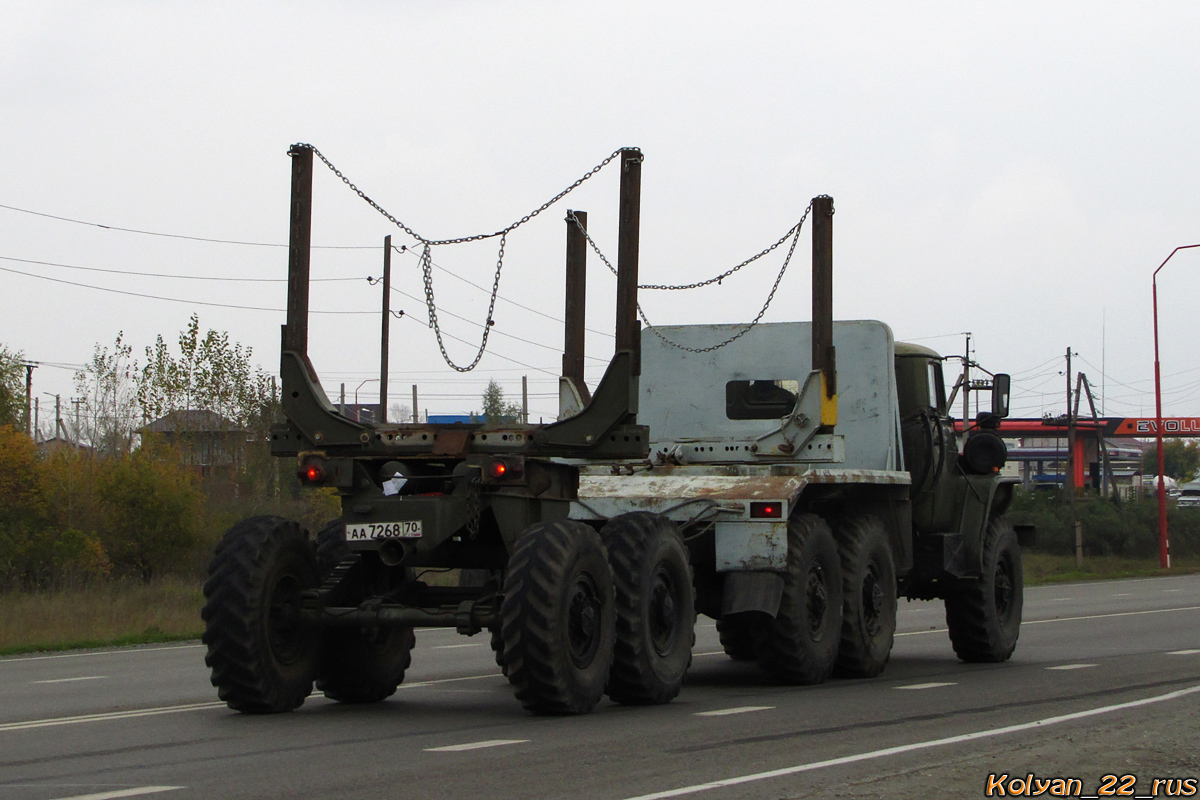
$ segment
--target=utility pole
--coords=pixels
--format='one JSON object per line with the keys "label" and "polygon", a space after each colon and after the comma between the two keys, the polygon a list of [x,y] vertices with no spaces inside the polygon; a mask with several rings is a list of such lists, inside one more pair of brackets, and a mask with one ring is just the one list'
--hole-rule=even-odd
{"label": "utility pole", "polygon": [[1072,412],[1072,353],[1069,346],[1066,351],[1066,408],[1068,432],[1068,452],[1066,473],[1064,477],[1064,488],[1073,507],[1073,500],[1075,492],[1075,449],[1076,431],[1075,418]]}
{"label": "utility pole", "polygon": [[412,405],[413,423],[419,423],[418,400],[418,388],[416,384],[412,384]]}
{"label": "utility pole", "polygon": [[28,434],[32,439],[33,435],[33,421],[31,412],[32,408],[32,374],[37,365],[31,362],[27,362],[23,365],[26,370],[26,401],[25,424]]}
{"label": "utility pole", "polygon": [[33,429],[34,433],[33,438],[34,442],[36,443],[40,434],[40,397],[34,399],[34,420]]}
{"label": "utility pole", "polygon": [[962,442],[964,447],[969,436],[970,422],[970,405],[969,401],[971,392],[970,375],[971,332],[966,332],[965,337],[965,350],[963,364],[962,384],[963,398],[963,422],[962,427],[963,431]]}
{"label": "utility pole", "polygon": [[388,373],[389,349],[390,303],[391,244],[391,235],[386,235],[384,241],[384,271],[382,281],[383,296],[382,303],[380,397],[380,408],[378,420],[381,424],[387,421]]}
{"label": "utility pole", "polygon": [[528,423],[528,386],[527,375],[522,375],[522,423]]}

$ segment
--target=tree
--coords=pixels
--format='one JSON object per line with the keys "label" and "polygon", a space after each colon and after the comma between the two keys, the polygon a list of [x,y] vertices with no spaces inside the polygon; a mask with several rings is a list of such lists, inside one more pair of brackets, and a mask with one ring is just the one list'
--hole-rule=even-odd
{"label": "tree", "polygon": [[160,334],[155,345],[146,349],[147,362],[137,377],[137,398],[147,418],[158,418],[172,411],[203,410],[215,412],[236,424],[248,428],[265,416],[264,410],[272,404],[270,375],[251,364],[252,349],[230,341],[228,333],[209,329],[201,338],[198,315],[192,314],[186,329],[179,336],[179,357],[173,356]]}
{"label": "tree", "polygon": [[4,345],[0,345],[0,425],[11,425],[16,428],[22,427],[25,420],[24,371],[22,365],[24,357],[22,352],[9,350]]}
{"label": "tree", "polygon": [[[1181,482],[1193,480],[1200,471],[1200,441],[1183,439],[1170,439],[1164,441],[1163,454],[1164,474]],[[1157,475],[1157,443],[1153,443],[1143,454],[1143,473],[1147,475]]]}
{"label": "tree", "polygon": [[522,408],[520,404],[505,402],[503,390],[493,378],[488,384],[482,396],[482,414],[489,423],[501,423],[519,421],[522,417]]}
{"label": "tree", "polygon": [[132,348],[123,342],[123,332],[119,332],[111,352],[97,343],[90,363],[75,375],[76,390],[80,397],[80,405],[76,415],[74,437],[76,441],[87,440],[98,454],[128,454],[133,448],[135,430],[140,422],[138,403],[134,381],[137,370],[137,362],[131,359]]}

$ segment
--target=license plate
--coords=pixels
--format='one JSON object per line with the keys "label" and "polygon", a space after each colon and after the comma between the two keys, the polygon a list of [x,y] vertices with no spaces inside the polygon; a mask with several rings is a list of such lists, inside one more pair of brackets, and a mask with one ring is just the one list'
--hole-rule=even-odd
{"label": "license plate", "polygon": [[346,530],[346,541],[358,541],[397,538],[420,538],[422,534],[422,522],[417,520],[381,523],[371,523],[347,525]]}

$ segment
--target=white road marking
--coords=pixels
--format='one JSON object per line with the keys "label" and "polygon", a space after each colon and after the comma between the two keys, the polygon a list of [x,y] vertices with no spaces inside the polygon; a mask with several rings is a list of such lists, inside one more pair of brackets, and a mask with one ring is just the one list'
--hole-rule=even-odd
{"label": "white road marking", "polygon": [[1094,667],[1098,664],[1078,663],[1074,664],[1060,665],[1045,668],[1048,670],[1074,670]]}
{"label": "white road marking", "polygon": [[930,682],[928,683],[924,683],[900,686],[892,687],[899,690],[921,690],[956,685],[956,682]]}
{"label": "white road marking", "polygon": [[1166,589],[1162,591],[1165,593],[1172,593],[1181,592],[1184,590],[1180,589]]}
{"label": "white road marking", "polygon": [[[1022,626],[1063,622],[1111,618],[1182,611],[1193,611],[1200,610],[1200,606],[1125,612],[1117,612],[1106,614],[1054,618],[1038,620],[1022,620]],[[943,628],[929,630],[895,633],[896,637],[928,634],[933,633],[945,633],[949,629]]]}
{"label": "white road marking", "polygon": [[64,653],[40,656],[16,656],[0,658],[0,665],[42,660],[134,654],[172,650],[182,650],[204,648],[204,644],[191,644],[160,647],[132,648],[86,652]]}
{"label": "white road marking", "polygon": [[1114,597],[1129,597],[1134,595],[1131,593],[1115,593],[1111,596]]}
{"label": "white road marking", "polygon": [[740,785],[758,781],[916,751],[993,737],[1077,720],[1099,715],[1176,699],[1200,691],[1200,684],[1165,694],[1125,703],[1095,708],[1020,724],[888,748],[816,762],[694,785],[629,798],[625,800],[658,800],[692,794],[714,789]]}
{"label": "white road marking", "polygon": [[83,677],[79,677],[45,680],[33,681],[32,684],[53,684],[71,682],[96,680],[101,679],[106,679],[108,676],[85,676]]}
{"label": "white road marking", "polygon": [[709,656],[726,655],[723,651],[709,651],[711,652],[697,653],[693,653],[693,658],[704,657]]}
{"label": "white road marking", "polygon": [[524,743],[528,743],[531,740],[488,740],[476,742],[432,748],[425,748],[425,752],[458,752]]}
{"label": "white road marking", "polygon": [[0,723],[0,732],[59,726],[101,721],[151,716],[225,707],[225,702],[210,702],[113,712],[5,723]]}
{"label": "white road marking", "polygon": [[464,644],[446,645],[436,646],[430,649],[450,649],[463,648],[480,647],[484,646],[483,643],[468,643]]}
{"label": "white road marking", "polygon": [[1172,651],[1167,653],[1167,655],[1189,655],[1200,654],[1200,649],[1184,649],[1186,650]]}
{"label": "white road marking", "polygon": [[117,790],[60,798],[56,800],[114,800],[121,798],[141,796],[177,790],[187,788],[182,786],[147,786],[121,790]]}
{"label": "white road marking", "polygon": [[147,786],[121,790],[115,790],[61,798],[56,800],[114,800],[118,798],[141,796],[177,790],[187,788],[182,786]]}
{"label": "white road marking", "polygon": [[1061,597],[1059,598],[1052,598],[1047,602],[1061,602],[1068,601],[1074,599],[1071,597]]}
{"label": "white road marking", "polygon": [[695,713],[694,716],[710,716],[714,717],[732,715],[774,709],[774,706],[746,706]]}
{"label": "white road marking", "polygon": [[456,678],[440,679],[401,684],[397,689],[402,689],[419,688],[434,685],[456,682],[477,680],[501,677],[500,672],[483,675],[468,676]]}

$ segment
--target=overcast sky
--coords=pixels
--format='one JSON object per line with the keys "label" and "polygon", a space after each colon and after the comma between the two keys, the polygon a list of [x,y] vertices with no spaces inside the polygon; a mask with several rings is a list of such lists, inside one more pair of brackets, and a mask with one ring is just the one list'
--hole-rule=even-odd
{"label": "overcast sky", "polygon": [[[1111,415],[1153,413],[1152,272],[1176,246],[1200,242],[1199,6],[1194,3],[666,3],[435,2],[279,3],[0,2],[0,205],[86,222],[193,237],[280,244],[287,240],[290,143],[310,142],[384,207],[428,238],[496,231],[535,208],[622,145],[644,150],[641,278],[650,283],[686,282],[715,275],[772,243],[795,223],[814,194],[835,197],[835,315],[889,322],[897,336],[959,355],[970,330],[977,359],[988,369],[1014,373],[1014,413],[1033,416],[1064,411],[1064,352],[1072,347]],[[139,357],[157,334],[175,340],[191,315],[253,349],[255,362],[274,373],[285,300],[286,249],[127,233],[0,208],[0,342],[36,361],[35,392],[72,394],[71,369],[122,332]],[[422,411],[452,413],[476,410],[482,385],[493,376],[518,400],[521,374],[529,375],[532,418],[553,417],[561,338],[564,210],[585,209],[600,248],[616,256],[617,171],[611,167],[509,238],[489,352],[475,372],[460,377],[443,364],[426,317],[416,257],[397,255],[391,349],[391,397],[410,404],[412,383],[420,385]],[[317,164],[313,243],[367,248],[314,251],[313,277],[358,279],[314,284],[313,310],[376,312],[383,237],[414,244]],[[1178,254],[1159,275],[1165,414],[1200,415],[1200,360],[1196,347],[1199,250]],[[437,305],[453,359],[471,362],[486,313],[489,287],[497,262],[494,242],[434,252]],[[309,346],[327,390],[374,402],[378,385],[378,313],[314,315]],[[759,310],[782,263],[780,250],[712,289],[642,295],[652,324],[750,321]],[[594,257],[589,262],[589,376],[597,379],[611,351],[613,279]],[[766,320],[809,318],[808,229]]]}

